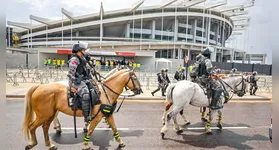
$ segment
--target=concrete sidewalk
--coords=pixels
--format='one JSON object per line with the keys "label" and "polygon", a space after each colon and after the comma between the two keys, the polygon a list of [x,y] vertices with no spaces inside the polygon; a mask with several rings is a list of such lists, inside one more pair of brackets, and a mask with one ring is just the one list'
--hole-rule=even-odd
{"label": "concrete sidewalk", "polygon": [[[20,83],[19,86],[15,86],[15,88],[12,83],[6,83],[6,97],[9,98],[23,98],[25,97],[25,93],[29,90],[29,88],[35,85],[39,85],[41,83]],[[143,93],[140,95],[135,96],[131,97],[126,97],[126,99],[143,100],[165,100],[165,97],[161,96],[161,91],[159,91],[153,95],[152,97],[151,92],[157,88],[155,87],[150,87],[149,89],[143,88]],[[233,100],[270,100],[272,97],[272,93],[270,92],[257,92],[255,97],[248,94],[242,97],[239,97],[235,95],[234,96],[232,99]],[[128,93],[124,91],[122,94],[124,95],[128,95],[133,93]],[[123,98],[123,96],[118,97],[121,98]]]}

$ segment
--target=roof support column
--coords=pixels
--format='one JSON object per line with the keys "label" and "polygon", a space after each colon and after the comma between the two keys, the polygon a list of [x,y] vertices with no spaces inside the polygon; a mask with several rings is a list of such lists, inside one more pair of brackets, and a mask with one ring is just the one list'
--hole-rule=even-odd
{"label": "roof support column", "polygon": [[243,56],[242,63],[245,63],[246,61],[246,52],[243,52]]}
{"label": "roof support column", "polygon": [[220,27],[219,23],[218,23],[216,28],[215,26],[215,34],[214,39],[216,43],[216,46],[218,46],[218,38],[220,31],[219,33]]}
{"label": "roof support column", "polygon": [[155,35],[156,27],[156,21],[154,20],[152,20],[152,39],[155,39]]}
{"label": "roof support column", "polygon": [[196,18],[193,22],[192,27],[193,31],[192,29],[193,33],[193,43],[196,43],[196,39],[197,25],[197,20]]}
{"label": "roof support column", "polygon": [[230,61],[232,63],[234,59],[234,50],[231,50]]}
{"label": "roof support column", "polygon": [[214,50],[211,56],[211,60],[214,62],[216,62],[217,50],[217,48],[214,48]]}
{"label": "roof support column", "polygon": [[126,25],[126,29],[125,36],[126,38],[130,38],[130,23],[127,23]]}

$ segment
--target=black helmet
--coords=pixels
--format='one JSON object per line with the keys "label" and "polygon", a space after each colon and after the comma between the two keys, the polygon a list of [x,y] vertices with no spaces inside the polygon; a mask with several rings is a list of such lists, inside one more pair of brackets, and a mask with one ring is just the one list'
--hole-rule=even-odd
{"label": "black helmet", "polygon": [[77,53],[79,51],[86,50],[88,46],[88,43],[80,41],[79,42],[73,45],[72,49],[72,53]]}
{"label": "black helmet", "polygon": [[165,72],[165,69],[163,68],[162,67],[161,72]]}
{"label": "black helmet", "polygon": [[165,72],[168,72],[168,68],[167,69],[166,67]]}
{"label": "black helmet", "polygon": [[202,55],[206,56],[204,55],[210,55],[212,53],[209,49],[208,47],[206,48],[202,51]]}

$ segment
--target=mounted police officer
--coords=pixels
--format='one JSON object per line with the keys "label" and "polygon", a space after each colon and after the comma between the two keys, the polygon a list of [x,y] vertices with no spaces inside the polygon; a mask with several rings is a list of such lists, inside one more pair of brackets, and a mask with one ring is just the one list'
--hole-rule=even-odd
{"label": "mounted police officer", "polygon": [[76,94],[81,100],[82,109],[85,123],[86,122],[91,121],[91,116],[89,115],[90,111],[90,102],[91,98],[90,97],[90,93],[87,84],[89,78],[86,65],[87,65],[86,59],[85,59],[84,55],[86,50],[88,46],[88,43],[84,42],[79,42],[75,44],[74,44],[72,48],[72,53],[74,53],[74,54],[68,62],[69,66],[68,76],[69,78],[69,86],[71,87],[71,91]]}
{"label": "mounted police officer", "polygon": [[165,96],[164,91],[165,93],[165,88],[168,83],[166,79],[164,77],[165,70],[163,69],[161,69],[161,72],[157,74],[158,82],[158,88],[152,92],[151,93],[154,97],[154,94],[160,90],[160,88],[162,92],[162,96]]}
{"label": "mounted police officer", "polygon": [[218,101],[223,91],[223,90],[219,84],[214,80],[213,81],[212,77],[214,74],[213,68],[212,65],[210,58],[211,56],[211,52],[209,47],[208,47],[202,51],[201,56],[197,55],[199,56],[197,60],[197,65],[198,67],[194,70],[201,81],[201,84],[207,88],[208,98],[209,98],[213,99],[211,101],[210,108],[214,110],[222,108],[218,106],[217,105]]}
{"label": "mounted police officer", "polygon": [[259,78],[256,79],[257,72],[255,70],[250,77],[250,95],[255,95],[256,92],[258,88],[257,84],[257,80],[258,82]]}

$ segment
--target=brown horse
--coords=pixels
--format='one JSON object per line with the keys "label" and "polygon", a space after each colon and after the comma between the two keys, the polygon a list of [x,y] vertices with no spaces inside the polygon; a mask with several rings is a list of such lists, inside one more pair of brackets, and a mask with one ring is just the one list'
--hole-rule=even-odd
{"label": "brown horse", "polygon": [[[167,102],[165,108],[164,113],[162,119],[162,124],[165,125],[165,117],[167,112],[173,104],[172,102]],[[201,111],[200,109],[201,115],[201,120],[205,122],[207,121],[206,116],[207,118],[208,114],[206,115],[205,113],[206,111],[206,107],[201,107]],[[217,74],[217,76],[215,76],[211,77],[215,80],[218,78],[223,78],[221,79],[228,77],[228,74]],[[183,114],[183,108],[180,112],[180,114],[183,119],[185,123],[185,125],[189,125],[190,123]]]}
{"label": "brown horse", "polygon": [[[37,141],[35,132],[38,127],[42,126],[44,134],[45,141],[45,145],[51,150],[57,149],[57,147],[50,142],[48,132],[50,125],[56,114],[58,110],[59,111],[71,116],[75,115],[73,111],[68,105],[67,94],[67,86],[61,84],[55,83],[50,84],[40,85],[31,87],[26,94],[25,107],[25,117],[23,123],[23,129],[24,135],[29,139],[29,143],[24,149],[30,149],[37,145]],[[98,84],[101,93],[100,98],[101,104],[95,105],[91,114],[94,118],[90,123],[88,132],[84,139],[84,149],[87,150],[91,149],[88,144],[91,135],[95,128],[102,118],[106,113],[105,109],[99,109],[106,104],[106,106],[111,106],[115,105],[119,96],[122,92],[124,87],[126,86],[132,91],[136,94],[140,94],[142,91],[138,80],[134,72],[134,70],[130,71],[126,69],[117,72],[105,80]],[[114,120],[113,114],[109,115],[105,115],[111,128],[114,133],[115,140],[119,143],[119,147],[124,147],[125,145],[122,141],[116,127]],[[81,109],[76,112],[77,117],[83,117]],[[34,121],[34,111],[36,115],[36,119]]]}

